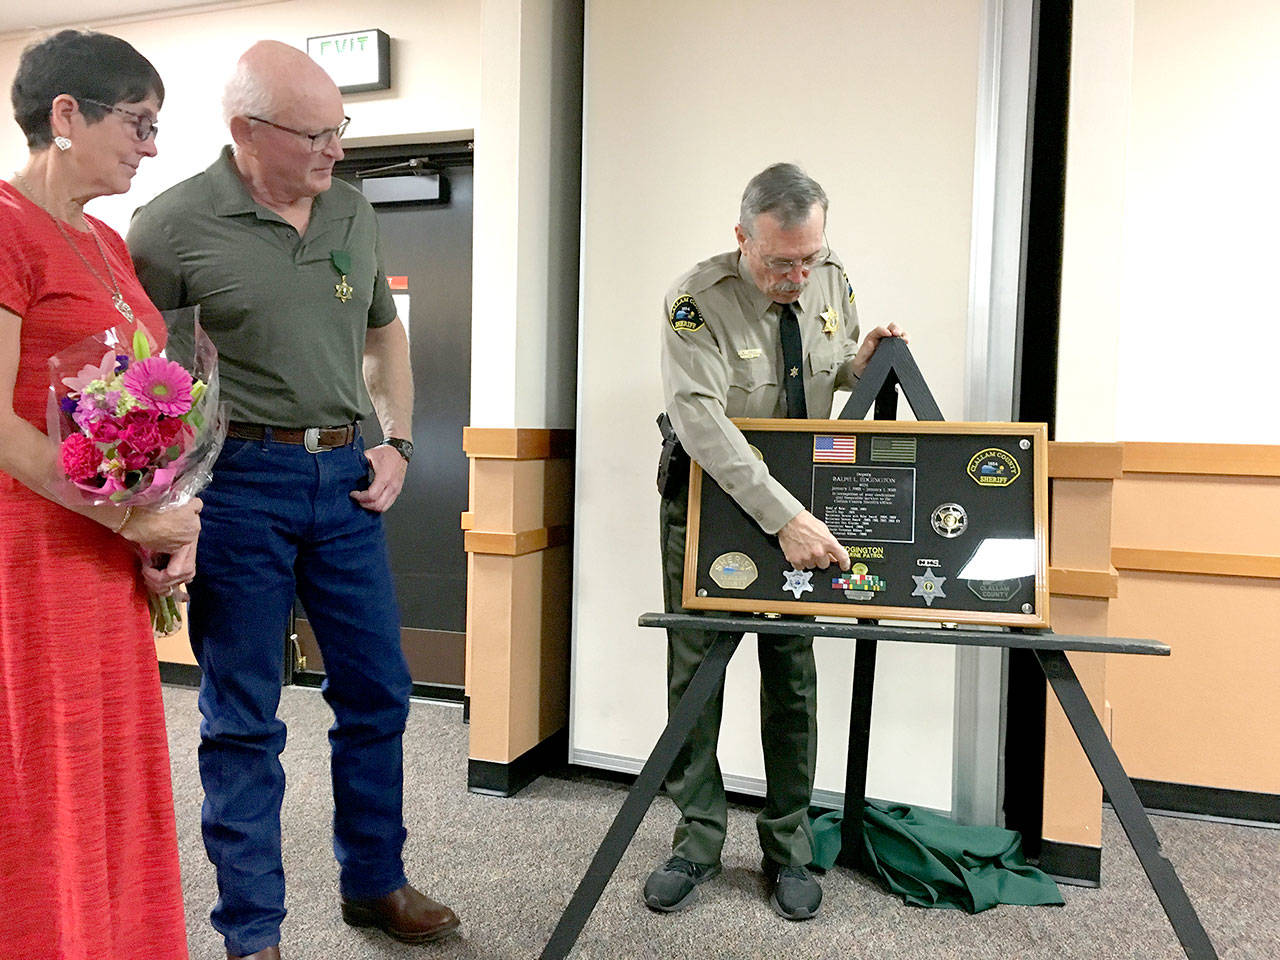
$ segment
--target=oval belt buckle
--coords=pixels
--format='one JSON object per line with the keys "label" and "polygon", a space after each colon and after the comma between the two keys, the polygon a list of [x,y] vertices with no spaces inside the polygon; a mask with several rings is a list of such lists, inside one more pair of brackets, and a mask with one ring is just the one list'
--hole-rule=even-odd
{"label": "oval belt buckle", "polygon": [[328,448],[320,444],[319,439],[320,427],[311,427],[304,430],[304,446],[307,451],[314,454],[324,451]]}

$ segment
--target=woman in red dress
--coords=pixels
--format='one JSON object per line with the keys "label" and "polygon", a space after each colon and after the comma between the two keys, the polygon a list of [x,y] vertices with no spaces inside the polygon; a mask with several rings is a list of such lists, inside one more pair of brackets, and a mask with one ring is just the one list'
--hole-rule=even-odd
{"label": "woman in red dress", "polygon": [[[131,316],[163,337],[161,317],[142,291],[120,235],[82,211],[88,199],[127,191],[140,160],[156,154],[154,132],[164,88],[152,65],[123,40],[101,34],[64,31],[24,51],[12,89],[15,117],[27,138],[31,154],[24,168],[0,186],[0,957],[30,960],[103,960],[126,957],[183,960],[187,955],[164,718],[145,591],[172,592],[193,576],[200,501],[162,511],[57,501],[58,447],[43,432],[51,356]],[[135,544],[173,555],[168,567],[140,575]]]}

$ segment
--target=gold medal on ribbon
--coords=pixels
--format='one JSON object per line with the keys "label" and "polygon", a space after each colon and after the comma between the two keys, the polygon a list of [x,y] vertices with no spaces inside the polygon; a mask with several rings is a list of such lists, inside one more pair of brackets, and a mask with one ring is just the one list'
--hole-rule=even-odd
{"label": "gold medal on ribbon", "polygon": [[340,278],[340,282],[335,285],[335,297],[343,303],[349,302],[356,290],[348,283],[347,275],[352,271],[350,253],[344,250],[332,250],[331,255],[331,261]]}

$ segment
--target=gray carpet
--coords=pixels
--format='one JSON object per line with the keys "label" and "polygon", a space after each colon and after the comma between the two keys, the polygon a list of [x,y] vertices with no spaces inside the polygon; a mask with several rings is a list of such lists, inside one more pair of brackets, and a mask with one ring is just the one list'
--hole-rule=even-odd
{"label": "gray carpet", "polygon": [[[436,944],[409,948],[374,932],[350,929],[340,921],[330,835],[331,808],[326,731],[332,717],[316,690],[286,688],[280,713],[290,732],[284,763],[289,780],[285,799],[284,848],[289,913],[282,933],[285,960],[344,960],[348,958],[537,958],[625,795],[622,786],[590,778],[540,779],[515,798],[499,799],[466,793],[467,731],[458,706],[414,703],[406,741],[407,870],[414,885],[456,908],[462,920],[461,935]],[[842,958],[957,958],[1173,960],[1184,955],[1111,811],[1103,812],[1103,886],[1099,889],[1064,887],[1065,908],[1000,906],[979,915],[907,907],[869,878],[839,869],[824,877],[824,908],[815,920],[793,924],[774,916],[764,898],[752,810],[731,808],[724,876],[703,887],[693,907],[675,916],[651,913],[639,901],[639,888],[647,872],[668,854],[675,807],[661,797],[648,815],[581,937],[573,957],[607,960]],[[1173,818],[1154,818],[1156,829],[1221,957],[1254,960],[1280,959],[1280,831]],[[165,688],[191,960],[223,960],[225,949],[206,919],[215,896],[212,871],[200,843],[195,691]]]}

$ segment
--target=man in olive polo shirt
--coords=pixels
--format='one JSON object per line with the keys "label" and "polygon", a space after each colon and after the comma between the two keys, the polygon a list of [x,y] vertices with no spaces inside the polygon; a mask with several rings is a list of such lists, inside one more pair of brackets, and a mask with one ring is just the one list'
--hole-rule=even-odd
{"label": "man in olive polo shirt", "polygon": [[[780,162],[755,175],[743,192],[734,250],[709,258],[681,276],[667,295],[663,319],[661,363],[667,414],[682,447],[767,533],[774,534],[793,569],[850,567],[849,555],[824,524],[775,479],[730,417],[829,417],[835,389],[851,387],[864,370],[882,338],[903,335],[896,325],[874,328],[860,345],[854,290],[840,262],[825,241],[827,198],[821,186],[794,165]],[[757,823],[770,902],[776,912],[791,921],[812,918],[820,908],[822,889],[807,868],[812,858],[809,811],[816,753],[816,671],[811,637],[762,635],[758,639],[766,796]],[[670,858],[649,875],[642,894],[648,907],[666,913],[690,904],[698,885],[717,876],[728,822],[725,790],[716,756],[724,688],[714,695],[671,768],[665,786],[681,812]],[[660,510],[665,607],[680,613],[687,523],[688,467],[663,463],[659,475],[665,481]],[[668,701],[673,711],[718,633],[708,630],[668,630]],[[757,576],[781,578],[783,570],[761,568]],[[676,450],[670,441],[664,445],[664,458]]]}
{"label": "man in olive polo shirt", "polygon": [[[347,121],[339,91],[323,70],[295,48],[267,40],[245,52],[225,93],[224,107],[233,143],[208,169],[162,194],[137,213],[128,237],[139,276],[160,310],[200,304],[202,324],[219,350],[221,383],[232,423],[205,499],[197,581],[191,585],[190,634],[203,677],[200,692],[204,838],[220,889],[211,920],[225,938],[228,957],[278,958],[284,894],[280,828],[285,727],[277,718],[286,627],[295,595],[301,599],[325,661],[324,696],[336,715],[331,731],[334,831],[343,918],[352,925],[378,927],[407,943],[435,939],[459,926],[455,913],[409,886],[402,861],[402,741],[410,688],[381,518],[398,496],[411,455],[412,384],[405,329],[398,320],[378,256],[376,215],[358,191],[331,176]],[[387,441],[366,451],[355,423],[375,409]]]}

